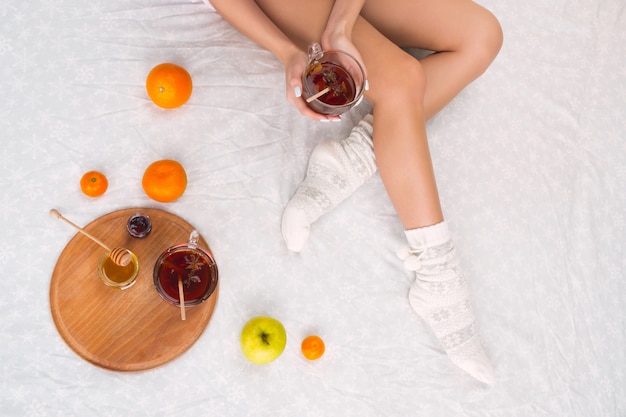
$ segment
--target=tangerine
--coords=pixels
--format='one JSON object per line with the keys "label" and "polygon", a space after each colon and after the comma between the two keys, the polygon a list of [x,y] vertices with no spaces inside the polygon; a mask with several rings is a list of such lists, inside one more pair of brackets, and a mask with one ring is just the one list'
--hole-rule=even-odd
{"label": "tangerine", "polygon": [[307,337],[302,341],[301,348],[302,353],[306,359],[311,360],[315,360],[320,358],[324,354],[325,350],[325,346],[323,340],[318,336],[313,335]]}
{"label": "tangerine", "polygon": [[157,106],[169,109],[179,107],[186,103],[192,92],[192,79],[189,73],[182,67],[172,63],[163,63],[154,67],[149,73],[146,80],[146,89],[149,97]]}
{"label": "tangerine", "polygon": [[184,193],[187,183],[187,175],[182,165],[178,161],[166,159],[153,162],[147,167],[142,178],[142,186],[145,193],[151,198],[160,202],[171,202],[177,199]]}
{"label": "tangerine", "polygon": [[80,188],[84,194],[90,197],[96,197],[100,196],[105,193],[108,187],[108,181],[105,175],[100,172],[96,171],[89,171],[84,174],[81,178],[80,183]]}

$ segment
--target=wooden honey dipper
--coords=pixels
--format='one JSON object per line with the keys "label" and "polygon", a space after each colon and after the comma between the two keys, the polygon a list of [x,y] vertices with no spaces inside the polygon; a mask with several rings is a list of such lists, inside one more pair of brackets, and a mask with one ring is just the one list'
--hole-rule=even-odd
{"label": "wooden honey dipper", "polygon": [[66,218],[56,209],[50,209],[50,215],[65,222],[73,227],[81,233],[105,249],[106,249],[109,254],[110,259],[116,264],[120,266],[125,266],[129,264],[132,259],[132,255],[129,250],[124,248],[118,247],[112,249],[100,240]]}

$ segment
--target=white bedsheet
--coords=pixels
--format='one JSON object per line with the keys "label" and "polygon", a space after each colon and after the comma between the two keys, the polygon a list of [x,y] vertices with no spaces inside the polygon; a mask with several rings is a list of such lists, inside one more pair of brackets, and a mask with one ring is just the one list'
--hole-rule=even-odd
{"label": "white bedsheet", "polygon": [[[464,91],[427,126],[444,209],[465,266],[482,336],[496,369],[496,383],[488,388],[454,367],[429,329],[410,309],[405,297],[412,278],[396,257],[395,250],[403,244],[402,228],[377,176],[315,225],[306,248],[301,254],[288,253],[279,233],[281,211],[303,176],[311,149],[320,139],[341,139],[368,109],[366,102],[338,123],[319,124],[303,118],[285,102],[282,69],[273,56],[241,36],[202,3],[165,0],[114,0],[99,2],[9,0],[0,3],[0,135],[1,244],[0,259],[0,414],[4,416],[356,416],[613,417],[626,416],[625,357],[626,127],[623,120],[626,100],[626,7],[623,0],[527,0],[515,2],[483,1],[500,18],[506,36],[503,50],[487,73]],[[121,374],[94,367],[75,354],[60,337],[51,318],[48,294],[51,275],[59,254],[76,231],[47,215],[54,206],[79,225],[125,207],[158,207],[180,215],[199,229],[214,251],[220,270],[220,298],[213,319],[197,343],[179,359],[161,368],[137,374]],[[282,357],[268,366],[248,363],[239,350],[239,332],[246,320],[261,313],[279,318],[288,330],[288,345]],[[144,80],[151,67],[166,60],[185,66],[193,76],[194,92],[187,105],[172,111],[159,110],[145,97]],[[150,161],[175,158],[187,168],[190,183],[183,198],[163,205],[146,198],[140,186],[141,174]],[[96,200],[82,196],[77,185],[81,174],[90,169],[103,170],[111,181],[108,192]],[[299,353],[300,340],[312,332],[324,337],[328,351],[320,361],[308,362]]]}

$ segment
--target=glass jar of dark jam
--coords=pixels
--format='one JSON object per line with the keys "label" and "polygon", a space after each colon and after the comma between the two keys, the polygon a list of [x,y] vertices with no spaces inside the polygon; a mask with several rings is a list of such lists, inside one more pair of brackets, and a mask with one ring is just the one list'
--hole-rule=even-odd
{"label": "glass jar of dark jam", "polygon": [[128,219],[127,226],[128,233],[132,236],[136,238],[144,238],[151,232],[152,228],[152,224],[149,216],[139,213],[133,215]]}

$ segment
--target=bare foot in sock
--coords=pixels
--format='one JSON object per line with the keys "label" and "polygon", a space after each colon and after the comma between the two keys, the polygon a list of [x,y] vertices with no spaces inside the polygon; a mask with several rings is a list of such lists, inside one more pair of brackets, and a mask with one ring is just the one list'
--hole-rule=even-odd
{"label": "bare foot in sock", "polygon": [[446,224],[443,222],[433,226],[405,231],[410,248],[399,253],[407,268],[416,272],[416,279],[409,292],[409,301],[411,306],[432,329],[453,362],[475,378],[490,385],[494,378],[494,371],[480,341],[476,327],[474,314],[471,306],[469,289],[459,266],[459,259]]}
{"label": "bare foot in sock", "polygon": [[376,170],[372,138],[372,116],[368,115],[354,127],[347,138],[339,142],[325,141],[320,143],[314,150],[310,158],[306,176],[285,208],[282,219],[281,229],[283,237],[289,250],[296,252],[301,251],[309,236],[311,224],[321,216],[336,206],[348,197],[369,178]]}

